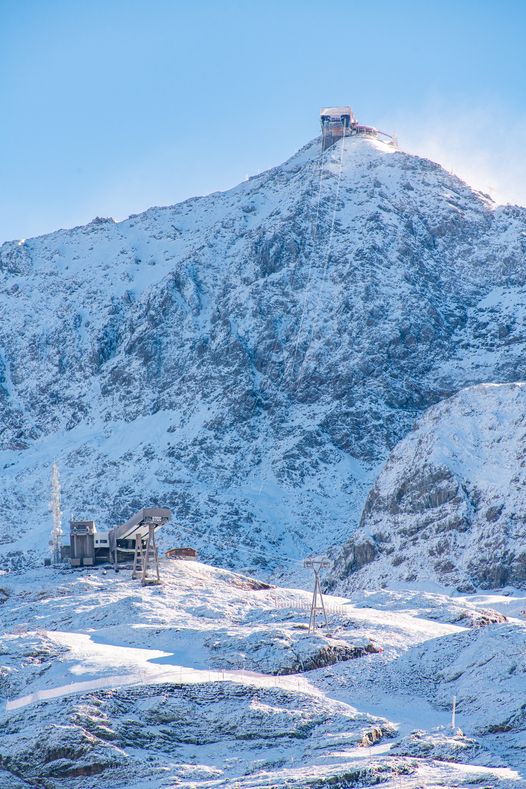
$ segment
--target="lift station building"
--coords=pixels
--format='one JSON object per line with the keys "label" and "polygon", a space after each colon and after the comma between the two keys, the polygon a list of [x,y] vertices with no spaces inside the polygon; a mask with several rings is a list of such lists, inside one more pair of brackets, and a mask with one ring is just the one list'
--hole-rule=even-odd
{"label": "lift station building", "polygon": [[137,546],[142,547],[151,529],[155,530],[169,521],[172,515],[170,509],[162,507],[143,508],[136,513],[125,523],[104,532],[97,532],[95,521],[91,520],[71,520],[70,525],[70,542],[69,551],[64,551],[65,556],[69,555],[70,564],[74,567],[89,566],[100,563],[127,561],[131,560],[136,551]]}
{"label": "lift station building", "polygon": [[344,137],[355,135],[364,135],[380,139],[391,144],[395,144],[394,137],[371,126],[366,126],[359,123],[354,115],[351,107],[347,105],[333,107],[325,107],[320,110],[320,118],[322,134],[322,150],[325,150]]}

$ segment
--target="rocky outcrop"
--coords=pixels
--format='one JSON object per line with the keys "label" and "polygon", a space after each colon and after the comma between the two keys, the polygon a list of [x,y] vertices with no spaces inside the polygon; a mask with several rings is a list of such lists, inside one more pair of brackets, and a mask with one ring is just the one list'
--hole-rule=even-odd
{"label": "rocky outcrop", "polygon": [[368,654],[375,654],[380,653],[382,649],[370,641],[363,643],[351,644],[333,639],[329,639],[329,643],[325,643],[321,648],[313,648],[312,644],[306,649],[305,640],[299,643],[294,651],[296,659],[291,665],[281,667],[277,673],[285,675],[304,672],[332,665],[341,662],[356,659]]}
{"label": "rocky outcrop", "polygon": [[210,650],[210,662],[213,667],[227,669],[246,669],[274,675],[290,675],[309,671],[338,663],[381,652],[381,648],[368,638],[357,636],[344,640],[329,633],[308,634],[306,624],[296,622],[288,626],[260,627],[249,633],[216,630],[212,636],[204,642],[205,647]]}
{"label": "rocky outcrop", "polygon": [[[334,738],[357,745],[367,736],[379,740],[393,736],[396,727],[387,720],[360,713],[347,705],[334,701],[327,702],[318,695],[304,694],[298,706],[293,692],[272,688],[258,688],[227,682],[195,685],[160,684],[95,692],[83,697],[69,697],[40,706],[30,728],[24,727],[24,712],[11,716],[1,724],[0,767],[32,784],[37,781],[48,789],[82,789],[86,786],[107,787],[129,786],[130,777],[156,787],[166,782],[167,774],[177,783],[188,785],[213,775],[224,786],[232,785],[227,776],[240,759],[252,754],[252,769],[276,769],[299,758],[305,763],[316,762],[321,752],[329,754]],[[194,753],[205,754],[202,758],[222,765],[215,769],[195,759]],[[88,776],[95,776],[94,781],[86,782]],[[278,743],[279,754],[272,754]],[[254,767],[254,753],[259,757]],[[364,785],[377,783],[370,779]]]}
{"label": "rocky outcrop", "polygon": [[497,766],[503,766],[504,762],[499,762],[494,755],[487,752],[476,739],[464,736],[460,731],[456,733],[452,731],[441,731],[429,732],[416,730],[409,735],[400,739],[391,749],[391,754],[414,757],[421,759],[432,759],[449,762]]}
{"label": "rocky outcrop", "polygon": [[[341,585],[347,588],[368,588],[391,583],[435,582],[464,591],[510,585],[526,587],[526,549],[524,543],[526,524],[521,503],[526,485],[526,384],[503,384],[472,387],[430,409],[419,421],[408,437],[395,447],[369,495],[359,529],[339,556],[333,576],[333,586]],[[473,625],[484,625],[496,621],[494,612],[482,612]]]}
{"label": "rocky outcrop", "polygon": [[21,737],[18,743],[16,736],[11,736],[12,726],[4,726],[5,744],[0,750],[0,766],[6,770],[27,780],[43,780],[45,786],[56,786],[55,781],[48,779],[58,779],[61,784],[63,780],[96,775],[125,764],[126,760],[124,753],[117,748],[94,736],[87,730],[75,725],[50,723],[45,732],[45,736]]}

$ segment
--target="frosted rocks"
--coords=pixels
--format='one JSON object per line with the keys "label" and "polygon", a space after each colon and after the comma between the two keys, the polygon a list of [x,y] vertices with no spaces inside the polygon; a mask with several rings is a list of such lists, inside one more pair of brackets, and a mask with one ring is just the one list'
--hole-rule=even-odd
{"label": "frosted rocks", "polygon": [[526,586],[525,522],[521,504],[526,486],[526,385],[518,383],[471,387],[433,407],[417,423],[413,431],[394,448],[367,499],[359,529],[344,548],[333,574],[334,582],[341,576],[345,588],[373,588],[394,582],[406,584],[437,582],[460,591],[473,591],[477,588],[495,588],[511,585]]}

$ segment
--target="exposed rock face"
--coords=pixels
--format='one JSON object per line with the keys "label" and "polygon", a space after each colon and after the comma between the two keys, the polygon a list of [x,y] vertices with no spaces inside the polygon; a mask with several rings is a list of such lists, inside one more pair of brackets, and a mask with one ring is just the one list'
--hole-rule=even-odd
{"label": "exposed rock face", "polygon": [[[290,754],[308,764],[326,750],[329,755],[334,737],[359,744],[365,736],[379,740],[392,738],[396,730],[390,721],[359,713],[346,705],[306,695],[298,706],[293,693],[272,689],[252,690],[241,685],[226,683],[181,686],[169,683],[97,692],[81,697],[72,697],[38,708],[31,727],[24,726],[24,715],[15,715],[3,723],[0,750],[0,767],[15,777],[11,785],[16,786],[16,777],[54,789],[82,789],[86,787],[129,787],[130,776],[154,787],[165,784],[168,769],[180,786],[193,786],[213,777],[218,786],[234,786],[225,775],[241,759],[259,757],[249,770],[281,767]],[[203,752],[222,763],[222,770],[196,761],[194,752]],[[378,782],[372,773],[361,785],[373,785]],[[313,786],[300,778],[293,786]],[[84,776],[98,776],[90,782],[82,781]],[[383,771],[389,775],[389,767],[383,765]]]}
{"label": "exposed rock face", "polygon": [[453,732],[441,731],[430,733],[416,730],[393,746],[391,752],[395,754],[420,758],[430,758],[442,761],[488,765],[497,766],[495,756],[486,752],[477,740]]}
{"label": "exposed rock face", "polygon": [[[406,582],[434,581],[463,590],[526,585],[526,521],[523,504],[526,479],[526,383],[473,386],[430,409],[418,422],[413,431],[395,447],[367,499],[359,529],[346,546],[338,561],[334,577],[344,577],[343,587],[365,588],[395,581]],[[476,625],[494,622],[494,612],[487,612]]]}
{"label": "exposed rock face", "polygon": [[[497,206],[433,163],[361,138],[331,147],[320,162],[317,140],[283,164],[231,190],[135,216],[119,224],[99,218],[86,226],[0,247],[0,294],[4,319],[0,326],[1,543],[9,564],[18,566],[32,548],[47,550],[50,464],[56,458],[62,473],[65,512],[94,517],[103,528],[123,519],[144,503],[168,504],[176,511],[170,539],[193,544],[205,559],[255,570],[280,564],[283,556],[300,556],[346,539],[356,524],[377,467],[425,409],[471,383],[525,380],[526,209]],[[455,498],[457,523],[448,528],[461,531],[470,506],[454,478],[436,467],[403,495],[424,512],[430,506],[426,490],[430,485],[443,506]],[[363,544],[355,553],[356,568],[370,559],[376,547]]]}
{"label": "exposed rock face", "polygon": [[[309,671],[362,657],[369,654],[377,654],[383,650],[367,638],[351,638],[351,643],[328,635],[313,635],[308,637],[303,629],[291,633],[279,628],[273,631],[257,632],[252,636],[222,638],[216,647],[217,657],[212,654],[211,665],[236,668],[246,667],[252,670],[260,670],[277,675],[290,675]],[[244,645],[245,652],[241,653],[240,648]],[[240,655],[244,656],[241,664]]]}

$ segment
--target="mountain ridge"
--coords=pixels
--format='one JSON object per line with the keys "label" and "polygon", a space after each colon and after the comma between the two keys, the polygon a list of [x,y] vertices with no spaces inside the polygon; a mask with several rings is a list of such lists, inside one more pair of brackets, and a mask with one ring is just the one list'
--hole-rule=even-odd
{"label": "mountain ridge", "polygon": [[[265,573],[286,561],[346,540],[356,523],[378,468],[423,410],[466,386],[482,382],[476,366],[464,370],[464,360],[478,355],[482,303],[503,288],[517,303],[525,285],[526,208],[496,205],[435,164],[370,140],[346,140],[321,155],[315,139],[286,162],[224,193],[189,199],[173,207],[155,208],[117,223],[107,220],[0,247],[1,300],[11,321],[0,326],[0,381],[2,489],[6,513],[1,539],[11,565],[44,552],[50,525],[47,511],[49,466],[55,457],[61,467],[65,511],[92,516],[109,526],[145,503],[168,503],[174,510],[176,523],[165,531],[167,540],[192,538],[206,559]],[[520,351],[522,340],[511,326],[504,336],[486,337],[488,365],[483,378],[526,379]]]}
{"label": "mountain ridge", "polygon": [[464,389],[426,411],[409,434],[396,445],[379,474],[366,502],[359,527],[343,550],[334,573],[334,584],[349,589],[376,588],[387,585],[437,584],[453,590],[474,592],[479,588],[525,587],[526,581],[525,525],[522,502],[525,485],[524,462],[526,455],[526,383],[482,384]]}

